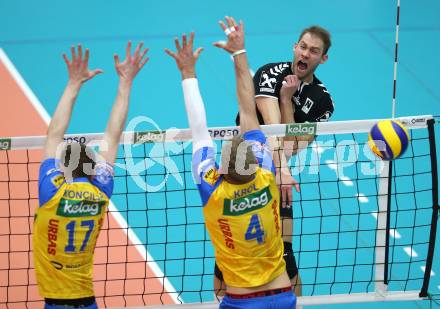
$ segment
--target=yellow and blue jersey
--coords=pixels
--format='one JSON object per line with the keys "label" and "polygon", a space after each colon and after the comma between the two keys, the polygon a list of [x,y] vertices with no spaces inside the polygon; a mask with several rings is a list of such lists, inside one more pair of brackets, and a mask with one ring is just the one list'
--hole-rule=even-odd
{"label": "yellow and blue jersey", "polygon": [[73,299],[94,296],[92,276],[93,256],[96,243],[113,189],[113,170],[112,166],[104,162],[97,163],[92,181],[87,178],[76,178],[70,183],[66,182],[63,174],[58,167],[60,161],[50,158],[41,163],[39,177],[39,206],[35,216],[33,237],[34,259],[37,280],[40,293],[44,298],[65,299]]}
{"label": "yellow and blue jersey", "polygon": [[215,159],[215,152],[213,147],[204,147],[195,151],[193,158],[193,173],[202,199],[205,222],[215,250],[216,262],[221,271],[227,285],[237,287],[252,287],[264,285],[282,274],[285,270],[285,262],[283,258],[284,249],[281,234],[281,226],[279,214],[279,204],[280,200],[279,191],[275,179],[275,171],[271,153],[266,144],[266,138],[261,130],[254,130],[244,133],[244,139],[252,143],[252,148],[259,164],[255,177],[252,181],[242,184],[232,184],[225,181],[219,171]]}

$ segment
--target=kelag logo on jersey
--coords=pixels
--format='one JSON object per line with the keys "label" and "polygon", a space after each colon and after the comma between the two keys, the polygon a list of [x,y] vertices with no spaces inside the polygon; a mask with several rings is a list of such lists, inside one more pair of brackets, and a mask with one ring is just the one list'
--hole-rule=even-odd
{"label": "kelag logo on jersey", "polygon": [[74,200],[66,199],[62,198],[58,207],[57,211],[57,215],[64,217],[79,217],[94,216],[100,214],[103,206],[105,205],[105,201],[96,201],[78,200]]}
{"label": "kelag logo on jersey", "polygon": [[316,133],[316,127],[317,129],[316,123],[301,123],[299,124],[290,124],[286,125],[286,133],[285,131],[286,136],[296,136],[311,135],[315,135]]}
{"label": "kelag logo on jersey", "polygon": [[224,206],[223,215],[228,216],[238,216],[258,209],[262,208],[267,205],[272,198],[269,188],[268,187],[256,192],[237,199],[224,199]]}

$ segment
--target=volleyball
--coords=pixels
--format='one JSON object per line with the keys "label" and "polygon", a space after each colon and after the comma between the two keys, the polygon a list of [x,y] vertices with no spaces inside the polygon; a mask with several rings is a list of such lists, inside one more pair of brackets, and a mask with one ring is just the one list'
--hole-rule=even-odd
{"label": "volleyball", "polygon": [[376,123],[371,129],[368,138],[368,143],[373,153],[382,159],[387,160],[391,160],[395,159],[399,157],[406,151],[410,138],[407,130],[401,122],[396,120],[381,120]]}

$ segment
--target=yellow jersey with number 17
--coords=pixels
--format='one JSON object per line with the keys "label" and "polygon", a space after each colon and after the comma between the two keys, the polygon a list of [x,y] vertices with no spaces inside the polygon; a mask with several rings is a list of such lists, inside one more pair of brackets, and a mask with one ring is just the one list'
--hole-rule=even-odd
{"label": "yellow jersey with number 17", "polygon": [[94,296],[92,272],[93,268],[93,256],[96,243],[113,189],[113,171],[111,166],[105,163],[97,163],[96,174],[90,182],[87,178],[77,178],[68,184],[57,166],[56,159],[47,159],[41,164],[39,180],[39,207],[36,212],[33,233],[34,261],[38,286],[41,296],[45,298],[62,299],[74,299]]}
{"label": "yellow jersey with number 17", "polygon": [[259,130],[252,130],[244,134],[244,139],[251,142],[254,153],[259,163],[254,180],[247,183],[238,185],[226,182],[219,173],[215,162],[213,149],[208,147],[202,148],[194,154],[193,165],[194,174],[202,200],[204,206],[203,210],[206,226],[215,250],[216,261],[225,281],[228,286],[239,287],[254,287],[266,284],[282,274],[285,270],[284,251],[280,225],[279,209],[280,195],[275,179],[272,156],[266,145],[265,135]]}

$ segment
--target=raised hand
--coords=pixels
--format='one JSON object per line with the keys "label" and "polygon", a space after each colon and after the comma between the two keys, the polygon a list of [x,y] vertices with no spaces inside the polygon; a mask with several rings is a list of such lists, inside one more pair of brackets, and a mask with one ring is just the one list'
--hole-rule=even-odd
{"label": "raised hand", "polygon": [[143,41],[138,45],[133,55],[131,55],[131,47],[132,43],[129,41],[126,48],[126,59],[121,63],[119,57],[116,53],[114,56],[116,71],[119,76],[121,81],[123,80],[131,83],[137,74],[149,60],[149,58],[145,56],[149,49],[147,48],[143,49]]}
{"label": "raised hand", "polygon": [[238,51],[244,50],[244,26],[241,20],[238,26],[233,17],[225,16],[226,24],[222,21],[218,21],[221,27],[225,33],[227,37],[227,42],[223,41],[219,41],[212,44],[215,46],[221,48],[232,54]]}
{"label": "raised hand", "polygon": [[65,53],[63,53],[63,57],[67,65],[69,76],[69,82],[72,82],[82,84],[88,80],[99,74],[103,72],[101,69],[89,70],[88,66],[89,54],[89,49],[86,48],[84,58],[83,53],[82,47],[79,43],[78,48],[77,54],[74,46],[71,46],[71,55],[72,59],[71,62]]}
{"label": "raised hand", "polygon": [[292,188],[295,187],[296,192],[300,192],[300,188],[298,183],[291,175],[289,170],[287,169],[282,168],[277,171],[276,181],[279,186],[281,195],[281,206],[284,208],[290,208],[293,204],[293,199]]}
{"label": "raised hand", "polygon": [[191,32],[189,40],[188,42],[186,34],[182,34],[182,46],[180,43],[178,38],[175,38],[176,53],[168,49],[165,49],[165,52],[175,60],[178,68],[181,73],[183,78],[195,77],[195,65],[203,49],[200,47],[193,51],[194,36],[194,32]]}

